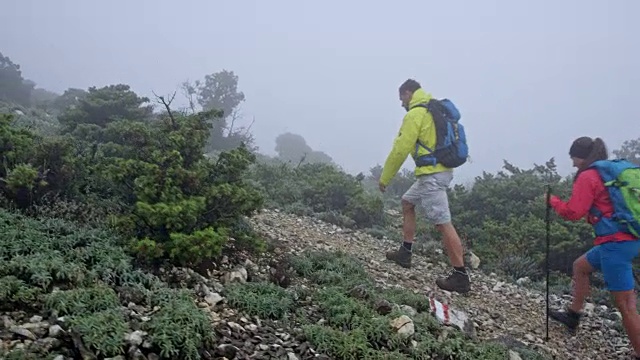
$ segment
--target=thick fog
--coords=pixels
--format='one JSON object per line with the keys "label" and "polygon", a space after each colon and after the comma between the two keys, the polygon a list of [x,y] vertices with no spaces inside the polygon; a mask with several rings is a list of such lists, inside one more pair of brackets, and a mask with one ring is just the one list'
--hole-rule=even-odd
{"label": "thick fog", "polygon": [[[302,135],[313,149],[325,152],[351,173],[364,172],[385,160],[404,113],[398,98],[398,86],[409,77],[418,80],[433,96],[451,98],[460,109],[469,140],[472,162],[457,170],[456,182],[467,181],[484,171],[498,171],[504,159],[525,168],[555,157],[562,174],[571,172],[568,149],[573,138],[585,135],[602,137],[611,150],[640,135],[636,85],[640,82],[640,26],[637,22],[640,6],[637,0],[602,1],[584,0],[550,1],[378,1],[217,1],[117,0],[111,1],[61,0],[55,1],[3,0],[0,15],[0,50],[20,66],[24,77],[36,82],[37,86],[60,93],[66,89],[124,83],[143,96],[176,91],[181,83],[226,69],[239,76],[238,86],[247,99],[240,105],[244,125],[255,120],[251,128],[261,152],[273,155],[276,136],[287,131]],[[404,167],[414,168],[410,158]]]}

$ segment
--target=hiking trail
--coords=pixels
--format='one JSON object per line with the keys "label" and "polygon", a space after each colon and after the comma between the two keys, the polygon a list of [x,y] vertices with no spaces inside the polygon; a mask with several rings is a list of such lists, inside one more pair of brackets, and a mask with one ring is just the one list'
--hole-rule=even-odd
{"label": "hiking trail", "polygon": [[[532,347],[543,353],[551,354],[557,359],[602,359],[623,358],[632,354],[631,347],[619,322],[619,314],[616,310],[603,305],[586,304],[584,316],[577,334],[571,337],[563,328],[552,320],[549,321],[549,340],[545,343],[545,293],[506,281],[493,274],[485,274],[479,270],[469,270],[472,282],[470,293],[466,296],[441,290],[435,284],[436,278],[445,274],[450,268],[445,261],[430,262],[426,256],[418,253],[414,254],[411,269],[406,269],[386,260],[384,252],[398,246],[398,242],[378,239],[363,232],[343,229],[310,217],[292,215],[275,210],[264,210],[250,220],[258,231],[275,240],[288,252],[297,253],[308,250],[342,251],[359,259],[378,284],[387,287],[400,286],[425,295],[425,301],[429,301],[428,296],[432,296],[456,310],[465,312],[474,325],[475,333],[479,340],[496,340],[513,344],[521,343]],[[570,297],[550,294],[550,309],[564,307],[570,301]]]}

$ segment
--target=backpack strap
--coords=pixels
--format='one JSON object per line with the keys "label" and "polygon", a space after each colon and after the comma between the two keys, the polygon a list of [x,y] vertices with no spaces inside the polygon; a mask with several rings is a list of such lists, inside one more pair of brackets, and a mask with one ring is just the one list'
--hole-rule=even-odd
{"label": "backpack strap", "polygon": [[[437,100],[432,98],[426,103],[419,103],[411,107],[410,110],[419,107],[425,108],[432,116],[436,132],[436,145],[434,150],[427,146],[418,139],[415,146],[414,157],[418,157],[418,151],[420,147],[428,151],[428,154],[432,154],[437,150],[444,147],[444,136],[447,132],[447,126],[446,119],[442,119],[434,113],[439,110],[433,108],[440,105]],[[424,155],[421,159],[424,161],[428,160],[433,163],[431,165],[435,166],[437,162],[436,157]]]}
{"label": "backpack strap", "polygon": [[[431,154],[433,153],[435,149],[432,149],[421,142],[418,137],[416,141],[414,154],[414,158],[418,156],[418,152],[420,147],[424,148],[426,150]],[[429,103],[418,103],[410,108],[409,110],[419,107],[425,108],[428,112],[430,112],[430,108]],[[433,161],[432,165],[436,166],[436,161],[435,157],[430,157],[429,159]]]}
{"label": "backpack strap", "polygon": [[616,221],[616,215],[614,211],[611,218],[604,217],[602,212],[595,207],[590,208],[589,213],[596,218],[595,222],[592,225],[594,232],[596,236],[606,236],[614,234],[621,231],[624,232],[628,232],[627,226]]}

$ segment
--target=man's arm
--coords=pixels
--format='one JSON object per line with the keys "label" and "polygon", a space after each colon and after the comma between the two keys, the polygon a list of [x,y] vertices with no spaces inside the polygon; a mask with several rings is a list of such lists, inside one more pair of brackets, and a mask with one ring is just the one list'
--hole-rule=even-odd
{"label": "man's arm", "polygon": [[385,162],[381,176],[379,181],[381,185],[387,186],[404,162],[411,151],[415,149],[415,145],[418,139],[419,133],[419,125],[417,116],[415,111],[410,111],[405,116],[397,137],[395,139],[391,150]]}

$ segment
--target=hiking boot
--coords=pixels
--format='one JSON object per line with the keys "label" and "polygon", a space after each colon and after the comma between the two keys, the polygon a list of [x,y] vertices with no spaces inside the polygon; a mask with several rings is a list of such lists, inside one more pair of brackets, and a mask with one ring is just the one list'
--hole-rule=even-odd
{"label": "hiking boot", "polygon": [[393,261],[399,265],[405,268],[411,268],[411,263],[412,251],[401,245],[399,249],[394,251],[390,251],[386,253],[386,259]]}
{"label": "hiking boot", "polygon": [[438,287],[444,290],[450,291],[454,291],[459,293],[464,294],[470,291],[470,281],[468,273],[465,273],[455,269],[453,269],[446,278],[439,278],[435,281]]}
{"label": "hiking boot", "polygon": [[576,332],[580,321],[581,314],[575,312],[569,309],[566,311],[549,311],[549,317],[565,325],[568,331],[574,336]]}

